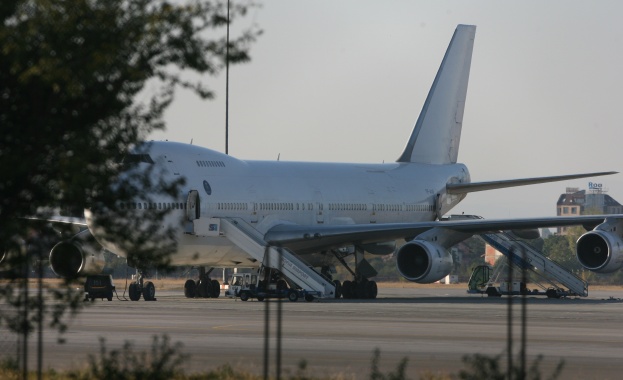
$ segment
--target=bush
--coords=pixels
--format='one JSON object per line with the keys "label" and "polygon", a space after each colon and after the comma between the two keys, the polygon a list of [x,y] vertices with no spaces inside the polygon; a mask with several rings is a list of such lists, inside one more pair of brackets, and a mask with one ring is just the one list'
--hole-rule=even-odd
{"label": "bush", "polygon": [[151,353],[143,352],[136,353],[131,342],[126,341],[121,350],[108,351],[105,345],[105,339],[100,337],[100,351],[99,358],[89,354],[88,360],[89,366],[85,371],[70,373],[70,378],[79,380],[96,379],[106,380],[110,379],[125,380],[167,380],[182,375],[181,365],[187,360],[188,356],[181,353],[182,344],[178,342],[172,346],[167,335],[157,336],[153,337]]}

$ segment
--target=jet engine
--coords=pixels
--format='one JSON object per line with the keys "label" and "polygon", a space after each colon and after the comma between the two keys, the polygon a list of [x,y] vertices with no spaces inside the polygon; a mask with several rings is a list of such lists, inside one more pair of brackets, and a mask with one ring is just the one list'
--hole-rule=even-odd
{"label": "jet engine", "polygon": [[68,240],[56,244],[51,250],[49,258],[51,267],[55,274],[61,277],[67,278],[71,278],[101,273],[105,265],[105,259],[102,248],[95,240],[92,236],[89,230],[84,230]]}
{"label": "jet engine", "polygon": [[623,241],[619,236],[609,232],[595,229],[582,235],[577,241],[576,250],[576,255],[578,260],[583,267],[594,272],[601,273],[611,273],[623,267]]}
{"label": "jet engine", "polygon": [[448,275],[452,271],[453,260],[451,255],[443,246],[424,240],[414,240],[405,244],[397,251],[396,262],[400,274],[408,280],[418,283],[431,283],[439,280]]}

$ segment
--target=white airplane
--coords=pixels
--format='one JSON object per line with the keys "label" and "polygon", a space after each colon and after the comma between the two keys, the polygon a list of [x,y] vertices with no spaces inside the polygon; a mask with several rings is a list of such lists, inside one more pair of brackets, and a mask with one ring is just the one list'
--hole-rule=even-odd
{"label": "white airplane", "polygon": [[[115,205],[132,210],[137,219],[148,209],[172,209],[162,225],[175,228],[176,251],[171,257],[171,265],[189,265],[205,268],[257,267],[271,260],[274,268],[277,256],[268,247],[278,247],[287,254],[283,259],[290,269],[283,272],[292,284],[302,286],[311,276],[322,282],[324,277],[306,271],[307,267],[326,268],[337,263],[345,264],[344,258],[353,254],[356,258],[353,281],[322,283],[327,296],[358,294],[364,298],[376,298],[376,284],[368,279],[373,273],[363,255],[395,253],[397,269],[407,280],[419,283],[430,283],[445,277],[452,269],[452,258],[447,249],[474,234],[507,230],[532,230],[543,227],[579,225],[595,229],[582,236],[578,242],[578,259],[586,268],[600,272],[610,272],[623,267],[622,215],[500,220],[468,219],[440,220],[470,192],[612,174],[616,172],[607,172],[472,183],[467,167],[457,161],[476,26],[458,25],[410,137],[396,162],[383,164],[262,161],[245,161],[210,149],[174,142],[148,142],[129,156],[143,168],[162,166],[170,179],[186,177],[186,184],[175,200],[137,199],[133,202]],[[129,255],[120,242],[102,235],[97,216],[87,211],[85,215],[89,230],[72,240],[60,243],[51,251],[50,261],[55,273],[65,276],[94,273],[101,269],[101,248],[85,243],[90,234],[106,249],[124,257]],[[154,298],[153,284],[140,279],[131,285],[130,298],[137,301],[142,294],[146,300]],[[189,280],[185,286],[186,296],[192,296],[203,287],[208,294],[218,283],[210,282],[203,271],[199,282]],[[405,243],[396,250],[396,241]]]}

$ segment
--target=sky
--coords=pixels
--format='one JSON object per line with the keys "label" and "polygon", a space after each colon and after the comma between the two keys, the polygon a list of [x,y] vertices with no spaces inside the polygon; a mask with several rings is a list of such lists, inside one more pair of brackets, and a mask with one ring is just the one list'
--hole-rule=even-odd
{"label": "sky", "polygon": [[[623,2],[617,1],[360,1],[267,1],[231,26],[231,35],[255,25],[264,31],[251,48],[251,63],[230,67],[229,128],[229,154],[242,159],[337,162],[394,162],[400,155],[415,123],[457,24],[472,24],[477,26],[458,161],[468,166],[473,182],[603,171],[623,171],[621,158],[623,93]],[[469,194],[452,212],[480,215],[487,218],[555,216],[557,198],[568,186],[587,190],[589,182],[601,183],[611,196],[623,204],[623,174]],[[178,91],[174,102],[165,114],[166,130],[152,133],[151,139],[187,142],[225,152],[225,72],[215,78],[203,79],[217,93],[214,100],[204,101],[187,91]]]}

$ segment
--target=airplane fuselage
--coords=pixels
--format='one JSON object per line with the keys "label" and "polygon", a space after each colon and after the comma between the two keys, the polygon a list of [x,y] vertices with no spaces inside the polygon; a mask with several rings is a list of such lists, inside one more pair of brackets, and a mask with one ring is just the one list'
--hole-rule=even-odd
{"label": "airplane fuselage", "polygon": [[[276,224],[290,223],[303,225],[324,224],[357,224],[431,221],[442,215],[457,204],[464,197],[446,195],[444,189],[448,182],[468,183],[470,179],[468,169],[463,164],[432,165],[412,163],[360,164],[265,161],[243,161],[216,151],[192,145],[169,142],[150,142],[149,154],[154,164],[143,163],[139,165],[164,165],[171,180],[183,175],[187,182],[176,200],[160,202],[136,200],[136,204],[128,205],[139,219],[143,210],[153,207],[172,209],[163,223],[175,227],[178,247],[170,262],[174,265],[199,265],[224,267],[257,265],[245,253],[222,236],[197,236],[188,232],[188,196],[193,189],[197,192],[200,218],[242,218],[263,234]],[[123,256],[128,256],[115,242],[98,240],[109,250]],[[317,261],[311,254],[307,260]]]}

